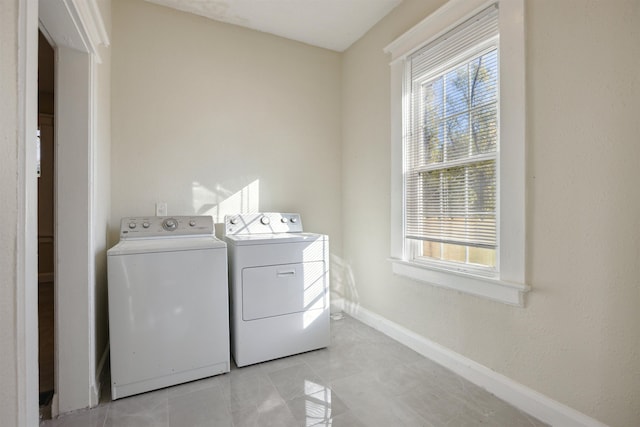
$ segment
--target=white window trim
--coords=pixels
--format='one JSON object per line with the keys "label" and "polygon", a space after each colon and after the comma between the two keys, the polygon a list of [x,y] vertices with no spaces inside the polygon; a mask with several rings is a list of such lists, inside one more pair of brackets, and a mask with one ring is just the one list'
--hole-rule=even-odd
{"label": "white window trim", "polygon": [[499,187],[500,212],[498,212],[499,224],[499,272],[496,278],[450,270],[411,261],[404,237],[404,204],[402,131],[403,87],[406,60],[410,54],[496,2],[496,0],[451,0],[383,49],[391,55],[391,259],[394,273],[437,286],[449,288],[517,306],[524,306],[524,296],[529,289],[525,279],[525,136],[525,53],[524,0],[499,0],[500,56],[500,120]]}

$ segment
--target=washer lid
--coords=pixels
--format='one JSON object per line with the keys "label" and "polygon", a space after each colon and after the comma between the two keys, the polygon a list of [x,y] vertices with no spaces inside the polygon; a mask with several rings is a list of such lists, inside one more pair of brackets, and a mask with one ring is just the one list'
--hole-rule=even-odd
{"label": "washer lid", "polygon": [[108,256],[150,253],[200,250],[226,248],[226,243],[213,236],[200,236],[196,237],[161,238],[122,240],[106,252]]}
{"label": "washer lid", "polygon": [[322,234],[302,232],[303,233],[270,233],[260,234],[238,235],[227,235],[225,238],[229,244],[236,245],[249,245],[272,244],[308,242],[319,240],[326,240],[327,236]]}

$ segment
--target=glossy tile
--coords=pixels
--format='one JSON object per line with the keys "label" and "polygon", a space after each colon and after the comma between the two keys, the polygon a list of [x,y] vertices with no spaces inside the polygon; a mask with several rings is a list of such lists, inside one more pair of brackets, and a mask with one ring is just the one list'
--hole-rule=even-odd
{"label": "glossy tile", "polygon": [[360,362],[352,356],[352,349],[332,348],[309,353],[305,358],[305,362],[325,380],[329,381],[347,377],[354,374],[362,372],[364,368]]}
{"label": "glossy tile", "polygon": [[254,410],[261,408],[269,408],[278,405],[284,405],[284,401],[269,378],[267,374],[258,369],[250,375],[233,373],[221,381],[221,389],[223,393],[223,398],[231,413]]}
{"label": "glossy tile", "polygon": [[167,392],[166,389],[120,399],[111,403],[108,410],[104,425],[106,427],[167,427],[169,422],[168,413],[168,403]]}
{"label": "glossy tile", "polygon": [[374,427],[379,426],[462,427],[466,426],[511,427],[545,427],[542,423],[439,365],[352,318],[345,316],[341,320],[332,319],[331,347],[241,368],[234,365],[229,373],[110,402],[108,383],[104,386],[100,404],[97,408],[72,413],[41,423],[41,427],[266,427],[270,426],[285,427]]}
{"label": "glossy tile", "polygon": [[304,426],[329,425],[332,419],[348,412],[348,408],[344,402],[328,387],[312,387],[314,391],[287,401],[287,404],[294,417]]}
{"label": "glossy tile", "polygon": [[301,396],[312,394],[316,392],[324,390],[326,385],[325,381],[320,378],[320,376],[305,363],[301,363],[296,365],[276,371],[269,374],[270,379],[277,389],[280,395],[286,400]]}
{"label": "glossy tile", "polygon": [[364,423],[368,427],[403,426],[408,427],[420,427],[431,426],[416,412],[403,402],[397,400],[393,397],[389,397],[382,403],[377,405],[373,405],[366,403],[362,405],[351,407],[351,413]]}
{"label": "glossy tile", "polygon": [[338,415],[328,420],[320,422],[313,426],[322,427],[366,427],[367,425],[350,412]]}
{"label": "glossy tile", "polygon": [[477,411],[465,402],[456,399],[444,392],[435,392],[426,392],[410,393],[397,398],[417,413],[431,425],[436,426],[452,426],[475,425],[469,423],[473,422],[480,424],[486,424],[486,416]]}
{"label": "glossy tile", "polygon": [[430,375],[426,372],[413,364],[391,364],[386,367],[372,371],[372,375],[380,384],[384,384],[385,390],[392,395],[399,395],[418,390],[440,390],[437,385],[437,381]]}
{"label": "glossy tile", "polygon": [[194,391],[190,393],[183,393],[177,396],[168,399],[168,405],[169,427],[232,427],[233,425],[231,414],[228,407],[225,403],[220,389],[216,387],[211,387]]}
{"label": "glossy tile", "polygon": [[253,409],[246,409],[232,414],[234,427],[297,427],[300,425],[284,402],[277,403],[271,405],[265,405],[259,406]]}
{"label": "glossy tile", "polygon": [[309,353],[303,353],[301,354],[295,355],[274,360],[262,363],[258,365],[261,370],[266,373],[274,372],[279,370],[297,365],[304,362],[305,355]]}
{"label": "glossy tile", "polygon": [[108,409],[108,405],[103,405],[90,410],[83,410],[70,413],[53,420],[47,421],[45,425],[52,427],[103,427]]}
{"label": "glossy tile", "polygon": [[185,394],[189,394],[194,392],[206,390],[215,389],[219,391],[221,390],[220,376],[216,376],[177,385],[166,389],[167,393],[167,397],[170,399]]}

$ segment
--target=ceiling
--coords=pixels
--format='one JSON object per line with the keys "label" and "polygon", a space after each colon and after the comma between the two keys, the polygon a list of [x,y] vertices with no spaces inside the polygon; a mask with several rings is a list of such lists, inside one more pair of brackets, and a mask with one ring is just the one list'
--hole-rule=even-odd
{"label": "ceiling", "polygon": [[403,0],[145,0],[150,2],[206,17],[214,20],[237,25],[287,38],[308,44],[340,52],[344,51],[363,35]]}

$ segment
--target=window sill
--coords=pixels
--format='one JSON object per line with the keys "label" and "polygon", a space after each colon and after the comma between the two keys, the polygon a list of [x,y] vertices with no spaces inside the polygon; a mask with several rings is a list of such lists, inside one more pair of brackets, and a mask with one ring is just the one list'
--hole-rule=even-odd
{"label": "window sill", "polygon": [[393,258],[391,260],[393,273],[436,286],[455,290],[515,306],[524,307],[524,295],[531,289],[527,285],[508,282],[499,279],[460,272],[456,272]]}

